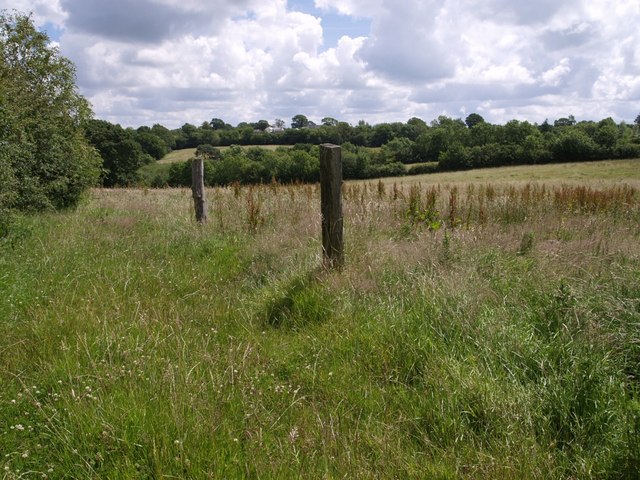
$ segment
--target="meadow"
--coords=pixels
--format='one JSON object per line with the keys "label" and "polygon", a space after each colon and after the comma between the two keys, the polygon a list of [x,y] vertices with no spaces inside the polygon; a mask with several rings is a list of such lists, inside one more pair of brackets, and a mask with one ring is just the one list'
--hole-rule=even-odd
{"label": "meadow", "polygon": [[346,265],[341,271],[322,270],[318,185],[233,186],[207,189],[209,222],[199,226],[195,221],[189,189],[95,189],[75,211],[19,218],[11,233],[0,241],[0,467],[3,478],[349,478],[634,479],[640,469],[640,171],[637,160],[502,168],[344,183]]}

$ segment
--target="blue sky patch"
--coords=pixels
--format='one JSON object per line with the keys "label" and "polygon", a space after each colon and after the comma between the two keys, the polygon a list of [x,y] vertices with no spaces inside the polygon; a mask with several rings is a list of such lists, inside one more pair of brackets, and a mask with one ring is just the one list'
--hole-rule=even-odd
{"label": "blue sky patch", "polygon": [[371,27],[371,19],[360,18],[324,11],[315,7],[314,0],[290,0],[288,3],[288,9],[292,11],[297,11],[322,18],[322,23],[324,42],[324,48],[332,48],[336,46],[340,38],[344,36],[348,36],[352,38],[369,36]]}

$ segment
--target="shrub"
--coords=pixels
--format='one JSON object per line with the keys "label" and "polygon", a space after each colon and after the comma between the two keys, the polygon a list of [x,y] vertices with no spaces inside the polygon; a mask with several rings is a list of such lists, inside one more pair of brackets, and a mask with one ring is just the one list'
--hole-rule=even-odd
{"label": "shrub", "polygon": [[33,211],[74,206],[85,189],[96,183],[99,173],[100,158],[87,143],[80,126],[91,114],[88,104],[76,91],[74,68],[70,61],[60,55],[56,47],[51,47],[48,37],[35,29],[29,16],[0,13],[0,148],[0,213],[16,209]]}
{"label": "shrub", "polygon": [[572,128],[563,130],[552,146],[554,161],[561,162],[570,162],[588,160],[593,159],[597,157],[598,148],[595,142],[585,133],[581,130]]}

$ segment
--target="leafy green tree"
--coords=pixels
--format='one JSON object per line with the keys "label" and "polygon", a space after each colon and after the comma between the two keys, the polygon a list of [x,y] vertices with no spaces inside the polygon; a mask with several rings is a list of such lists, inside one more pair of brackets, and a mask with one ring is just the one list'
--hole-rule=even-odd
{"label": "leafy green tree", "polygon": [[36,30],[30,17],[18,13],[10,14],[0,12],[0,217],[6,218],[10,209],[37,210],[74,206],[86,188],[95,184],[99,176],[100,158],[84,137],[81,125],[92,116],[88,103],[77,92],[75,84],[75,70],[72,63],[60,55],[56,47],[51,47],[47,35]]}
{"label": "leafy green tree", "polygon": [[163,140],[169,150],[173,150],[176,145],[176,141],[174,136],[170,130],[162,125],[158,124],[154,124],[151,128],[151,133],[152,133],[159,138]]}
{"label": "leafy green tree", "polygon": [[486,122],[482,122],[474,125],[469,131],[469,146],[481,146],[493,143],[497,143],[498,139],[498,127]]}
{"label": "leafy green tree", "polygon": [[407,125],[410,129],[411,133],[407,137],[415,141],[421,134],[425,133],[429,128],[425,121],[417,117],[413,117],[407,121]]}
{"label": "leafy green tree", "polygon": [[381,149],[381,153],[387,161],[394,162],[399,162],[405,164],[414,163],[414,142],[407,138],[403,137],[399,137],[392,140],[385,144]]}
{"label": "leafy green tree", "polygon": [[292,119],[291,127],[295,129],[304,128],[308,126],[309,122],[308,118],[304,115],[300,114],[296,115],[295,115]]}
{"label": "leafy green tree", "polygon": [[414,149],[416,161],[438,161],[440,154],[448,150],[450,146],[456,143],[461,143],[454,129],[442,127],[432,128],[427,132],[419,136],[415,143]]}
{"label": "leafy green tree", "polygon": [[548,119],[544,119],[546,120],[538,127],[541,133],[548,133],[552,131],[553,131],[553,127],[550,123],[549,125]]}
{"label": "leafy green tree", "polygon": [[222,156],[221,150],[209,144],[202,144],[197,147],[196,152],[196,156],[200,157],[204,159],[220,159]]}
{"label": "leafy green tree", "polygon": [[217,118],[213,118],[209,123],[212,129],[215,130],[222,130],[231,128],[231,126],[227,124],[221,119]]}
{"label": "leafy green tree", "polygon": [[339,122],[335,118],[331,117],[324,117],[321,121],[322,125],[326,126],[333,127],[337,126]]}
{"label": "leafy green tree", "polygon": [[147,126],[146,129],[142,130],[140,128],[136,131],[135,138],[140,145],[144,153],[150,155],[153,159],[158,160],[164,157],[169,151],[169,149],[164,141],[153,133]]}
{"label": "leafy green tree", "polygon": [[373,127],[373,131],[370,138],[370,142],[372,147],[379,147],[387,143],[394,138],[394,132],[393,128],[390,124],[386,123],[382,123]]}
{"label": "leafy green tree", "polygon": [[581,161],[590,160],[594,158],[597,151],[597,146],[593,140],[584,132],[576,128],[570,128],[562,132],[558,137],[552,146],[552,149],[554,161],[565,162]]}
{"label": "leafy green tree", "polygon": [[102,120],[91,120],[85,123],[85,136],[98,151],[104,162],[104,170],[102,180],[103,185],[107,187],[118,186],[125,186],[135,183],[138,179],[137,170],[148,161],[148,157],[143,151],[132,132],[124,129],[119,125]]}
{"label": "leafy green tree", "polygon": [[533,125],[526,121],[522,122],[515,120],[511,120],[504,125],[503,132],[504,136],[503,139],[505,143],[520,145],[522,145],[526,137],[533,134],[538,131]]}
{"label": "leafy green tree", "polygon": [[575,117],[573,115],[569,115],[569,117],[563,117],[558,119],[554,121],[554,126],[557,127],[566,127],[575,125],[576,123]]}
{"label": "leafy green tree", "polygon": [[476,113],[472,113],[466,117],[465,122],[468,128],[472,128],[477,125],[485,122],[484,118],[480,115]]}
{"label": "leafy green tree", "polygon": [[595,141],[600,145],[606,148],[611,149],[614,147],[617,141],[619,133],[618,128],[614,120],[609,117],[599,122],[597,128],[595,135]]}
{"label": "leafy green tree", "polygon": [[260,120],[253,125],[255,129],[263,131],[267,129],[270,126],[268,121],[266,120]]}
{"label": "leafy green tree", "polygon": [[363,120],[359,120],[358,124],[352,129],[352,133],[351,137],[349,141],[354,144],[360,146],[364,146],[369,145],[372,134],[372,128],[370,124]]}
{"label": "leafy green tree", "polygon": [[460,142],[454,141],[448,148],[440,153],[438,163],[439,168],[443,170],[457,170],[470,168],[472,167],[469,149],[465,148]]}

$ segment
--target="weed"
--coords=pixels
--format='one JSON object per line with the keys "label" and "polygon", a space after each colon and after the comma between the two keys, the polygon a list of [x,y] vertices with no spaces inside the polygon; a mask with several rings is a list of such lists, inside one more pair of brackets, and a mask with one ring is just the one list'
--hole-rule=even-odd
{"label": "weed", "polygon": [[532,232],[527,232],[522,237],[518,251],[518,255],[525,255],[531,252],[535,245],[535,234]]}
{"label": "weed", "polygon": [[249,233],[254,234],[257,232],[259,227],[264,223],[264,219],[261,213],[262,207],[262,203],[260,199],[256,197],[253,186],[250,186],[247,191],[246,201],[247,215],[247,228]]}

